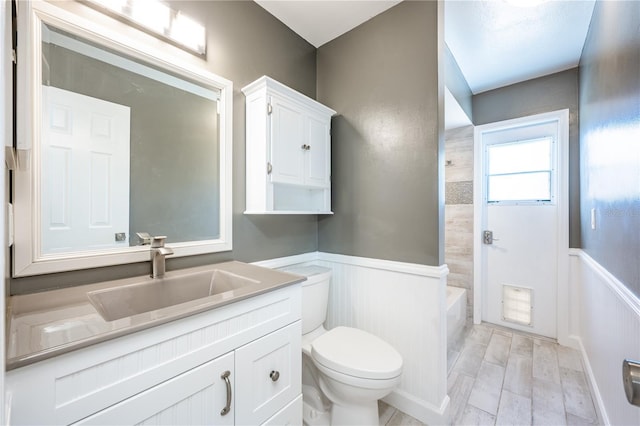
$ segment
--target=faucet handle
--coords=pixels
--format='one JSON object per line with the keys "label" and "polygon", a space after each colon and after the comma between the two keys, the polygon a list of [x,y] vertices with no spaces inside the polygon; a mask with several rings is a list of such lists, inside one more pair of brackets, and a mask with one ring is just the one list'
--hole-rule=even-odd
{"label": "faucet handle", "polygon": [[137,232],[136,234],[140,240],[140,245],[149,245],[151,241],[151,237],[149,233],[145,232]]}
{"label": "faucet handle", "polygon": [[164,244],[167,237],[165,236],[154,236],[153,238],[152,236],[151,248],[159,248],[164,247]]}

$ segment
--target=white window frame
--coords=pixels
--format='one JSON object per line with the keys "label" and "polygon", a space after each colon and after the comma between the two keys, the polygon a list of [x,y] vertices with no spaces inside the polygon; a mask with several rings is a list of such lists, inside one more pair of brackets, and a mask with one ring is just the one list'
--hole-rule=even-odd
{"label": "white window frame", "polygon": [[[555,137],[549,136],[550,137],[535,138],[519,140],[508,142],[499,141],[485,144],[484,161],[484,169],[486,172],[483,177],[484,195],[484,203],[495,206],[498,205],[556,205],[557,179],[557,142]],[[498,176],[489,174],[489,147],[496,145],[513,145],[541,140],[551,139],[551,166],[549,170],[543,170],[518,173],[507,173],[503,175],[526,174],[540,172],[550,172],[550,200],[535,200],[531,199],[513,200],[503,200],[489,201],[489,180],[490,176]]]}

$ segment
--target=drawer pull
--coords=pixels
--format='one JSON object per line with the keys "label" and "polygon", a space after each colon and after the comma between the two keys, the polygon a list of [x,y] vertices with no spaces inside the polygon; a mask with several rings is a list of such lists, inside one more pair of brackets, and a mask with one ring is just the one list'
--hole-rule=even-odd
{"label": "drawer pull", "polygon": [[269,376],[273,382],[275,382],[279,379],[280,375],[280,374],[278,371],[272,370]]}
{"label": "drawer pull", "polygon": [[229,379],[230,373],[231,375],[230,371],[225,371],[221,376],[221,377],[225,382],[226,386],[227,394],[226,406],[220,412],[221,416],[223,416],[229,413],[230,411],[231,404],[232,398],[232,393],[231,384]]}

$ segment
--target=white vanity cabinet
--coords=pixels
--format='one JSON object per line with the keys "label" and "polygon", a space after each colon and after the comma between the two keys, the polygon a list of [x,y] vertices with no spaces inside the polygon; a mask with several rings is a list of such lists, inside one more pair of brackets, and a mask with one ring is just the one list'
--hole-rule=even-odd
{"label": "white vanity cabinet", "polygon": [[300,93],[268,77],[264,76],[242,89],[246,96],[246,168],[247,172],[246,205],[246,214],[331,214],[331,118],[335,111]]}
{"label": "white vanity cabinet", "polygon": [[11,403],[9,424],[110,424],[210,424],[219,425],[302,424],[301,361],[300,285],[296,284],[215,309],[101,343],[10,371],[6,374],[6,392]]}

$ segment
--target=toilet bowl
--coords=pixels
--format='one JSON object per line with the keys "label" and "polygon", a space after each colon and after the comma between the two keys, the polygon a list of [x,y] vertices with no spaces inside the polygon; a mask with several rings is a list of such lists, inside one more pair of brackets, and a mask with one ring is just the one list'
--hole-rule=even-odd
{"label": "toilet bowl", "polygon": [[287,268],[286,271],[308,277],[302,288],[302,329],[303,372],[302,376],[304,409],[303,418],[305,424],[310,426],[321,425],[366,425],[379,423],[377,401],[387,395],[399,384],[402,367],[402,357],[391,345],[376,336],[359,329],[348,327],[337,327],[327,331],[323,325],[326,318],[331,270],[318,266]]}

